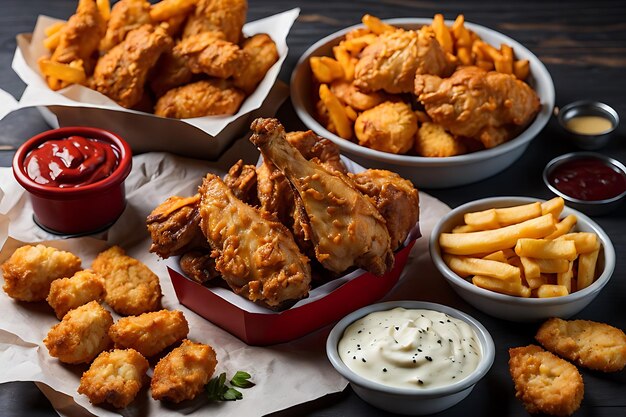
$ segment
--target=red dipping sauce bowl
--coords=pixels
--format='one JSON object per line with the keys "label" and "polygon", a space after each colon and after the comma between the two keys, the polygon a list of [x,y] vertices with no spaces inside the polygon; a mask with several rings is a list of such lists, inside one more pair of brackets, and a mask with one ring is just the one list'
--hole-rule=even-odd
{"label": "red dipping sauce bowl", "polygon": [[565,200],[567,205],[589,215],[597,216],[606,214],[616,209],[626,198],[626,167],[617,160],[597,153],[587,152],[576,152],[559,156],[548,163],[543,173],[544,182],[551,191]]}
{"label": "red dipping sauce bowl", "polygon": [[18,148],[13,160],[13,173],[18,182],[30,195],[34,213],[34,220],[42,228],[52,233],[70,235],[95,233],[106,228],[114,223],[124,210],[126,204],[124,182],[132,168],[132,153],[129,145],[117,135],[103,129],[88,127],[65,127],[44,132],[31,138]]}

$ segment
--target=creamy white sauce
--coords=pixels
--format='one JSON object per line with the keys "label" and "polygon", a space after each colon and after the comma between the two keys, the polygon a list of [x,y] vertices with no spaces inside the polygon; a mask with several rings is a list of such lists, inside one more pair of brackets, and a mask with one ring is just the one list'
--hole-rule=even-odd
{"label": "creamy white sauce", "polygon": [[408,388],[433,388],[453,384],[469,376],[477,367],[482,355],[479,341],[473,329],[465,322],[443,313],[431,310],[395,308],[391,310],[372,313],[356,321],[347,327],[338,345],[339,356],[351,370],[365,378],[390,386]]}

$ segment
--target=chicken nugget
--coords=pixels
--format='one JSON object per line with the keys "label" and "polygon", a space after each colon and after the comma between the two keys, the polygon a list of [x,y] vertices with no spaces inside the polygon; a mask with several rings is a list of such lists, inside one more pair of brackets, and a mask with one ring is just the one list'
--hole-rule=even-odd
{"label": "chicken nugget", "polygon": [[415,140],[415,135],[417,131],[417,117],[408,104],[403,102],[391,102],[387,101],[361,113],[356,120],[354,128],[360,145],[368,147],[376,150],[398,154],[403,154],[413,148]]}
{"label": "chicken nugget", "polygon": [[162,295],[159,279],[146,265],[136,259],[125,255],[124,250],[117,246],[114,246],[99,254],[93,262],[92,268],[103,277],[106,291],[105,301],[119,314],[128,315],[136,315],[159,309]]}
{"label": "chicken nugget", "polygon": [[56,279],[64,277],[69,277],[81,269],[81,259],[71,253],[39,244],[35,246],[27,245],[18,248],[7,261],[2,264],[2,271],[4,282],[3,290],[12,298],[22,301],[41,301],[45,300],[50,290],[51,283]]}
{"label": "chicken nugget", "polygon": [[458,155],[467,153],[467,149],[464,143],[458,140],[444,129],[442,126],[431,122],[424,122],[419,128],[416,137],[415,150],[418,155],[426,157],[445,157]]}
{"label": "chicken nugget", "polygon": [[257,34],[245,40],[242,45],[242,51],[248,58],[246,64],[239,71],[234,74],[234,85],[248,94],[252,93],[263,79],[268,71],[279,59],[279,54],[275,44],[269,35],[265,34]]}
{"label": "chicken nugget", "polygon": [[559,318],[550,318],[540,327],[535,337],[546,349],[581,366],[591,369],[606,372],[612,372],[622,370],[626,365],[626,334],[621,330],[607,324],[584,320],[563,320]]}
{"label": "chicken nugget", "polygon": [[174,311],[162,310],[155,312],[145,313],[138,316],[133,316],[119,319],[109,330],[109,335],[115,344],[115,348],[131,348],[136,350],[143,355],[147,357],[155,355],[174,343],[183,339],[187,336],[189,329],[186,319],[181,311]]}
{"label": "chicken nugget", "polygon": [[92,404],[107,402],[117,408],[124,408],[130,404],[136,396],[143,384],[149,364],[147,360],[138,352],[132,349],[116,349],[109,352],[103,352],[95,359],[88,370],[81,377],[78,393],[86,395]]}
{"label": "chicken nugget", "polygon": [[108,331],[113,322],[112,315],[96,301],[92,301],[84,305],[70,311],[64,316],[61,322],[51,328],[43,342],[49,350],[50,355],[57,358],[62,362],[71,364],[88,363],[109,346],[111,341],[108,335]]}
{"label": "chicken nugget", "polygon": [[244,92],[233,86],[230,81],[213,79],[199,81],[169,90],[157,101],[154,112],[158,116],[174,118],[191,118],[215,115],[231,115],[236,113],[239,109],[245,97]]}
{"label": "chicken nugget", "polygon": [[176,403],[193,398],[202,391],[214,372],[217,364],[216,354],[212,347],[201,343],[195,343],[185,339],[180,346],[171,351],[168,355],[159,361],[155,367],[151,383],[152,397],[156,400],[168,400]]}
{"label": "chicken nugget", "polygon": [[57,318],[62,319],[67,312],[91,301],[100,301],[104,298],[105,290],[103,279],[97,274],[90,270],[77,271],[71,278],[66,278],[58,279],[52,282],[48,296],[46,300],[54,310]]}
{"label": "chicken nugget", "polygon": [[580,406],[584,392],[584,386],[582,377],[575,366],[535,345],[509,349],[509,370],[515,385],[516,393],[516,398],[520,399],[529,413],[536,413],[540,412],[552,415],[561,416],[572,415]]}

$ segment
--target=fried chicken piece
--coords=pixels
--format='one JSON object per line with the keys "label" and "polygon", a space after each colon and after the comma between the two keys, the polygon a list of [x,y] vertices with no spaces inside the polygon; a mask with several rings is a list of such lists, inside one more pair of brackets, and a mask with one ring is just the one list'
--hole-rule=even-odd
{"label": "fried chicken piece", "polygon": [[112,315],[96,301],[91,302],[69,311],[58,324],[52,327],[43,341],[52,357],[58,358],[61,362],[70,364],[89,363],[100,353],[109,347],[111,341],[108,335],[108,331],[113,322]]}
{"label": "fried chicken piece", "polygon": [[376,150],[397,154],[404,154],[413,148],[418,125],[416,116],[409,104],[402,102],[385,102],[375,107],[365,111],[358,116],[355,123],[354,129],[360,145],[368,147]]}
{"label": "fried chicken piece", "polygon": [[437,41],[433,30],[427,25],[417,31],[400,29],[383,33],[378,36],[377,40],[363,50],[355,68],[355,79],[354,84],[364,92],[383,90],[389,93],[407,93],[413,91],[413,84],[416,74],[431,74],[443,76],[447,76],[452,73],[454,66],[447,58],[445,52]]}
{"label": "fried chicken piece", "polygon": [[257,176],[256,167],[252,165],[243,164],[243,160],[240,160],[232,166],[224,178],[225,183],[231,190],[235,196],[237,198],[250,205],[255,205],[257,202]]}
{"label": "fried chicken piece", "polygon": [[199,251],[191,251],[182,255],[179,261],[181,269],[187,277],[201,284],[203,284],[219,276],[219,272],[215,268],[215,261],[211,256],[211,254]]}
{"label": "fried chicken piece", "polygon": [[390,245],[390,237],[385,225],[385,221],[368,198],[359,192],[353,182],[346,176],[338,172],[331,172],[313,161],[308,161],[286,140],[283,126],[275,119],[258,119],[254,121],[251,127],[254,133],[250,139],[261,151],[265,159],[271,160],[283,173],[289,181],[300,198],[311,228],[313,242],[317,260],[328,270],[339,273],[355,265],[363,268],[377,275],[382,275],[392,267],[394,260]]}
{"label": "fried chicken piece", "polygon": [[160,311],[145,313],[138,316],[132,316],[119,319],[116,323],[111,326],[109,330],[109,335],[115,344],[115,348],[132,348],[141,354],[146,357],[154,356],[169,346],[184,339],[187,335],[189,331],[188,323],[181,311],[160,310]]}
{"label": "fried chicken piece", "polygon": [[411,182],[390,171],[369,169],[359,173],[349,175],[356,185],[357,189],[372,199],[378,211],[386,221],[387,229],[391,238],[391,247],[394,251],[402,245],[410,232],[419,219],[419,194]]}
{"label": "fried chicken piece", "polygon": [[168,91],[172,89],[188,83],[192,80],[193,74],[186,64],[184,57],[179,56],[174,54],[170,49],[162,54],[150,76],[149,84],[152,91],[157,97],[161,97]]}
{"label": "fried chicken piece", "polygon": [[160,26],[144,25],[129,32],[123,42],[117,45],[99,59],[94,72],[92,82],[92,88],[104,94],[125,108],[131,108],[141,100],[144,91],[144,87],[149,70],[156,64],[161,54],[171,47],[172,40],[164,29]]}
{"label": "fried chicken piece", "polygon": [[224,40],[224,34],[220,32],[204,32],[184,38],[174,47],[173,54],[182,57],[190,71],[195,74],[199,74],[203,73],[210,76],[225,79],[231,77],[238,71],[247,65],[247,60],[246,56],[239,46],[231,42]]}
{"label": "fried chicken piece", "polygon": [[118,246],[114,246],[97,255],[92,265],[93,270],[103,276],[106,290],[105,302],[118,313],[124,315],[136,315],[151,311],[159,310],[162,294],[159,279],[146,265],[136,259],[125,255],[124,251]]}
{"label": "fried chicken piece", "polygon": [[235,86],[239,88],[248,94],[252,94],[258,85],[263,79],[268,71],[279,60],[279,54],[276,45],[269,35],[265,34],[257,34],[245,40],[242,45],[242,50],[247,58],[245,66],[235,73],[233,78]]}
{"label": "fried chicken piece", "polygon": [[71,276],[81,269],[81,259],[69,252],[59,250],[39,244],[35,246],[27,245],[18,248],[2,265],[2,272],[4,280],[3,290],[11,297],[20,301],[41,301],[45,300],[50,290],[51,283],[56,279]]}
{"label": "fried chicken piece", "polygon": [[551,318],[542,324],[534,338],[548,350],[583,367],[604,372],[613,372],[622,370],[626,365],[626,336],[623,331],[607,324],[584,320],[563,320],[559,318]]}
{"label": "fried chicken piece", "polygon": [[529,413],[536,413],[540,412],[552,415],[561,416],[571,415],[579,408],[584,392],[584,386],[582,377],[575,366],[535,345],[508,349],[510,357],[509,364],[510,372],[515,385],[516,397],[520,399]]}
{"label": "fried chicken piece", "polygon": [[99,48],[101,53],[105,53],[124,40],[128,32],[137,28],[143,25],[152,23],[149,12],[150,10],[150,2],[143,0],[121,0],[114,4],[111,10],[110,18],[107,24],[105,36],[100,42]]}
{"label": "fried chicken piece", "polygon": [[50,291],[47,297],[47,301],[54,310],[58,319],[62,319],[67,312],[91,301],[100,301],[104,298],[105,290],[103,279],[91,270],[84,270],[76,272],[71,278],[63,278],[55,280],[51,283]]}
{"label": "fried chicken piece", "polygon": [[297,131],[285,133],[285,139],[300,152],[305,159],[310,160],[316,158],[318,162],[322,164],[327,168],[331,170],[347,174],[347,169],[341,160],[340,150],[338,146],[333,142],[316,134],[312,130],[306,131]]}
{"label": "fried chicken piece", "polygon": [[81,376],[78,393],[86,395],[92,404],[100,404],[106,402],[117,408],[124,408],[132,402],[143,385],[149,365],[148,361],[138,352],[132,349],[116,349],[109,352],[103,352],[95,359],[87,371]]}
{"label": "fried chicken piece", "polygon": [[353,82],[349,82],[345,80],[336,80],[331,83],[330,88],[333,94],[346,105],[347,105],[358,111],[364,111],[372,108],[384,102],[389,100],[389,96],[382,92],[378,91],[367,93],[360,91],[358,87]]}
{"label": "fried chicken piece", "polygon": [[146,219],[147,227],[152,239],[150,251],[165,259],[171,256],[180,255],[190,250],[198,248],[208,248],[208,244],[200,228],[200,215],[197,207],[201,197],[197,194],[193,196],[185,198],[177,196],[170,197],[151,212]]}
{"label": "fried chicken piece", "polygon": [[158,100],[155,109],[155,114],[163,117],[178,118],[190,118],[217,115],[231,115],[236,113],[245,98],[245,94],[240,90],[233,86],[231,82],[223,80],[210,79],[200,81],[175,88],[169,91]]}
{"label": "fried chicken piece", "polygon": [[415,93],[434,123],[439,124],[454,135],[467,137],[480,140],[486,148],[492,148],[512,138],[514,134],[527,125],[540,110],[541,104],[536,92],[527,84],[519,80],[513,75],[492,71],[488,72],[478,67],[470,66],[458,68],[450,78],[443,79],[433,75],[416,75],[415,80]]}
{"label": "fried chicken piece", "polygon": [[211,346],[199,343],[195,343],[185,339],[180,346],[172,350],[169,354],[159,361],[155,367],[151,383],[152,398],[156,400],[167,400],[177,403],[186,400],[191,400],[204,390],[204,387],[214,373],[217,363],[216,353]]}
{"label": "fried chicken piece", "polygon": [[201,201],[200,205],[201,227],[210,244],[215,250],[216,268],[233,291],[255,302],[259,302],[271,308],[280,308],[286,303],[306,297],[310,288],[311,276],[309,261],[299,250],[290,231],[270,214],[247,205],[235,197],[232,192],[220,178],[212,174],[207,174],[200,188]]}
{"label": "fried chicken piece", "polygon": [[415,144],[415,150],[418,155],[426,157],[448,157],[467,153],[467,148],[464,142],[457,139],[449,133],[440,125],[430,122],[424,122],[419,128],[417,132]]}
{"label": "fried chicken piece", "polygon": [[294,204],[294,197],[289,183],[281,171],[277,169],[271,161],[264,160],[262,164],[256,169],[257,183],[257,197],[259,201],[261,209],[273,214],[279,221],[289,227],[293,221],[291,216]]}
{"label": "fried chicken piece", "polygon": [[198,0],[195,11],[188,19],[183,32],[183,39],[204,32],[223,32],[226,40],[238,45],[242,35],[241,31],[246,20],[247,6],[247,0]]}

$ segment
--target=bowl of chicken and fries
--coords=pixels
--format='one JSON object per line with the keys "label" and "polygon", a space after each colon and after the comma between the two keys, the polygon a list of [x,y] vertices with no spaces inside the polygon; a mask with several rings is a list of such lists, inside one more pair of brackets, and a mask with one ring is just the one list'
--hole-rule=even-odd
{"label": "bowl of chicken and fries", "polygon": [[559,197],[544,201],[526,197],[493,197],[470,202],[454,209],[439,221],[430,237],[430,252],[435,266],[456,292],[468,303],[490,315],[507,320],[521,322],[537,321],[552,317],[569,318],[590,304],[609,281],[615,268],[616,256],[611,240],[601,227],[587,216],[564,205],[564,201]]}
{"label": "bowl of chicken and fries", "polygon": [[302,55],[291,77],[291,98],[297,113],[307,127],[337,143],[346,154],[362,165],[392,170],[412,180],[417,186],[429,188],[451,187],[479,181],[505,169],[521,156],[532,140],[545,126],[551,115],[555,97],[553,82],[546,68],[534,54],[518,42],[500,33],[482,26],[466,22],[462,14],[454,21],[445,21],[439,13],[434,19],[414,18],[382,20],[369,15],[363,16],[363,23],[336,32],[317,42]]}

